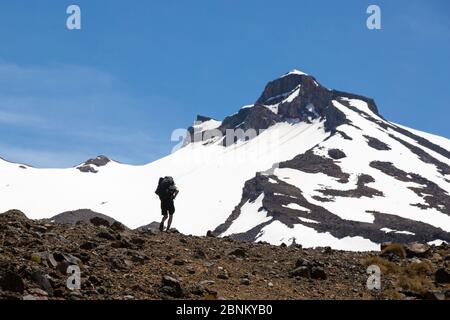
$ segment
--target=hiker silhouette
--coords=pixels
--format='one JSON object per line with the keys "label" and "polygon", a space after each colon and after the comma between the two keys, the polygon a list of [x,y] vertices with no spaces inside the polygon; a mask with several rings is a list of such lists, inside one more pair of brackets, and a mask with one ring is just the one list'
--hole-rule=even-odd
{"label": "hiker silhouette", "polygon": [[163,217],[159,228],[161,232],[164,231],[164,224],[168,217],[169,218],[166,231],[169,231],[172,223],[173,215],[175,211],[174,200],[179,192],[172,177],[167,176],[165,177],[161,177],[158,182],[158,186],[155,192],[159,197],[161,202],[161,213]]}

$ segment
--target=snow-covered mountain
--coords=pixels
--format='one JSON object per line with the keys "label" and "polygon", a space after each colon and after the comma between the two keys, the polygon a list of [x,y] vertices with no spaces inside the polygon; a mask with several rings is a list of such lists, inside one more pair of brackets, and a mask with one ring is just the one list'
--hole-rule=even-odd
{"label": "snow-covered mountain", "polygon": [[70,169],[39,169],[0,160],[0,212],[13,208],[22,210],[31,218],[49,218],[59,213],[79,209],[87,209],[107,215],[133,228],[141,226],[160,219],[159,200],[154,193],[159,176],[172,175],[181,191],[177,199],[174,227],[185,233],[203,235],[210,229],[221,235],[254,241],[265,241],[275,244],[295,242],[309,247],[330,246],[337,249],[356,250],[378,249],[381,242],[390,241],[408,242],[415,240],[429,242],[450,241],[450,140],[404,127],[386,120],[379,114],[375,101],[361,96],[325,88],[312,76],[295,70],[269,83],[255,103],[220,121],[200,116],[179,150],[159,160],[143,166],[132,166],[118,163],[102,156]]}

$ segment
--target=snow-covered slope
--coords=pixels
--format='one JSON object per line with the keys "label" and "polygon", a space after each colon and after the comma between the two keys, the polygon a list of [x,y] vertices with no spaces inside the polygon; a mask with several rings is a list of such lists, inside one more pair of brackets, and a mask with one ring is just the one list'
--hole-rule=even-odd
{"label": "snow-covered slope", "polygon": [[131,227],[138,227],[160,219],[159,201],[154,192],[159,176],[172,175],[181,191],[176,202],[174,226],[183,232],[200,235],[214,229],[217,234],[255,241],[267,241],[275,244],[296,242],[308,246],[326,246],[349,250],[373,250],[383,241],[423,241],[450,240],[450,140],[387,122],[378,112],[375,102],[371,99],[322,87],[313,77],[294,70],[269,83],[258,100],[221,121],[201,116],[189,131],[190,135],[181,149],[166,157],[144,166],[130,166],[99,157],[71,169],[37,169],[0,160],[0,212],[13,208],[21,209],[32,218],[47,218],[62,212],[79,209],[89,209],[109,216]]}
{"label": "snow-covered slope", "polygon": [[[29,167],[23,169],[16,165],[9,164],[0,166],[1,183],[0,188],[0,212],[15,208],[23,210],[31,218],[48,218],[58,213],[83,208],[87,208],[107,215],[133,228],[160,219],[159,199],[154,193],[159,176],[172,175],[181,191],[176,200],[176,218],[173,225],[184,233],[203,234],[208,230],[213,229],[225,220],[240,200],[243,183],[254,176],[255,172],[271,168],[272,164],[293,157],[299,152],[304,152],[324,139],[328,135],[323,131],[323,122],[317,121],[312,124],[301,123],[295,124],[279,123],[252,140],[245,142],[239,142],[229,147],[222,147],[218,141],[206,146],[201,142],[192,143],[164,158],[144,166],[129,166],[112,161],[101,167],[96,167],[96,173],[82,172],[76,168],[66,169],[37,169]],[[304,136],[300,144],[296,137]]]}

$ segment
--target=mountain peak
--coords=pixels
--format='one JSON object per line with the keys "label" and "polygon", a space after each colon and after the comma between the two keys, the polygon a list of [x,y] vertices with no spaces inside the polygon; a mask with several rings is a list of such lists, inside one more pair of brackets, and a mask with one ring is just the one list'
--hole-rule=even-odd
{"label": "mountain peak", "polygon": [[100,155],[95,158],[89,159],[87,161],[80,165],[75,168],[79,170],[79,171],[84,172],[97,173],[98,171],[97,169],[106,165],[111,161],[109,158],[103,155]]}
{"label": "mountain peak", "polygon": [[[227,117],[222,122],[203,116],[198,116],[196,124],[188,129],[190,134],[185,144],[192,142],[196,132],[198,137],[202,137],[204,132],[214,130],[225,136],[228,129],[234,130],[239,129],[245,131],[251,129],[259,132],[268,128],[277,123],[294,121],[299,122],[311,123],[318,118],[324,122],[324,128],[326,132],[335,132],[337,127],[348,122],[345,113],[335,107],[334,102],[338,101],[349,108],[357,109],[362,114],[368,110],[370,114],[380,116],[376,105],[373,99],[358,95],[341,91],[329,89],[321,85],[314,77],[296,69],[295,69],[272,81],[266,85],[261,95],[255,103],[243,107],[236,113]],[[363,103],[354,103],[353,100],[359,100]],[[208,137],[213,133],[209,132]]]}
{"label": "mountain peak", "polygon": [[297,89],[301,89],[304,91],[312,91],[317,88],[322,88],[315,78],[301,71],[295,69],[274,80],[269,82],[266,86],[262,94],[258,99],[256,104],[271,105],[278,103],[284,100],[292,94]]}
{"label": "mountain peak", "polygon": [[291,75],[303,75],[308,76],[308,74],[304,72],[297,69],[294,69],[285,74],[280,77],[283,77]]}

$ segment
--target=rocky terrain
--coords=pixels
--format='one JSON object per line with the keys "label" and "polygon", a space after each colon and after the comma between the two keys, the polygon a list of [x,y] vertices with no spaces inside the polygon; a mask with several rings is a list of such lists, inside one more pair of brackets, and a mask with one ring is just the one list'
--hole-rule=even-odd
{"label": "rocky terrain", "polygon": [[[28,219],[21,211],[13,210],[0,215],[0,298],[34,300],[61,299],[81,300],[106,299],[351,299],[450,299],[450,245],[431,246],[418,243],[405,245],[395,244],[383,244],[381,252],[349,252],[332,250],[328,247],[308,249],[296,244],[275,246],[264,243],[254,243],[225,238],[216,238],[210,233],[203,237],[183,235],[174,230],[162,233],[149,229],[130,230],[117,222],[112,223],[100,217],[74,224],[61,224]],[[367,290],[367,266],[377,264],[381,270],[381,290]],[[68,277],[67,270],[70,265],[79,267],[81,272],[81,286],[79,290],[68,290],[67,285]]]}

